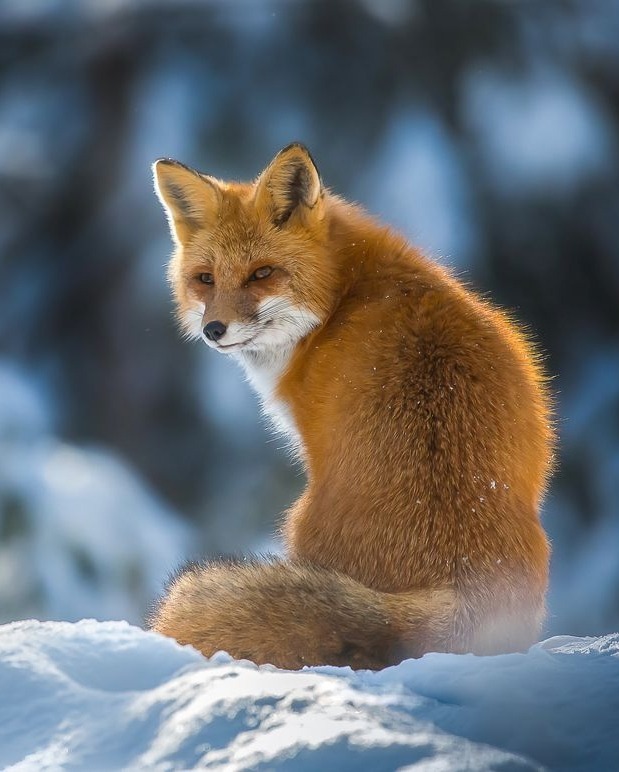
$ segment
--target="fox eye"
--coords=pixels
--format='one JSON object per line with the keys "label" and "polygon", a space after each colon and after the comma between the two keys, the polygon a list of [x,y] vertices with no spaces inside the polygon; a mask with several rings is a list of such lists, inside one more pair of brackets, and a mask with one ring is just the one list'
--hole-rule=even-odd
{"label": "fox eye", "polygon": [[198,276],[199,281],[205,284],[213,284],[214,282],[213,275],[210,273],[205,273],[200,273]]}
{"label": "fox eye", "polygon": [[254,272],[249,278],[250,281],[260,280],[266,278],[271,275],[273,269],[269,266],[262,266],[254,271]]}

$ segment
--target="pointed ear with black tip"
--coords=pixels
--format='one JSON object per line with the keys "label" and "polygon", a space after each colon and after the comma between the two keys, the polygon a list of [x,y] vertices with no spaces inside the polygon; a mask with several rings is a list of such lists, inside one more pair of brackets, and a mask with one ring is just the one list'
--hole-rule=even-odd
{"label": "pointed ear with black tip", "polygon": [[152,165],[156,193],[166,212],[173,240],[178,244],[183,243],[192,232],[200,228],[207,228],[215,222],[221,205],[221,190],[215,180],[171,159],[159,159]]}
{"label": "pointed ear with black tip", "polygon": [[261,175],[257,184],[256,200],[259,206],[267,208],[274,223],[279,226],[287,222],[295,212],[307,214],[311,211],[317,216],[322,195],[322,184],[318,170],[308,150],[302,144],[296,143],[288,146],[278,153]]}

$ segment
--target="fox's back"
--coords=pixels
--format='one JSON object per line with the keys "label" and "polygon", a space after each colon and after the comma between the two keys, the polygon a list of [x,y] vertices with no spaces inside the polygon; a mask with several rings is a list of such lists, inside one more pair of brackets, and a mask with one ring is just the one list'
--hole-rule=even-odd
{"label": "fox's back", "polygon": [[[300,346],[279,386],[281,397],[295,406],[295,421],[305,439],[313,488],[312,503],[288,524],[288,538],[296,553],[340,569],[377,589],[399,591],[431,581],[453,581],[456,575],[465,576],[468,555],[484,553],[483,563],[492,561],[492,570],[516,560],[522,522],[531,528],[541,566],[547,559],[546,541],[537,523],[539,502],[548,472],[550,440],[549,409],[542,379],[526,340],[509,321],[391,233],[368,223],[355,245],[353,271],[346,297],[328,322]],[[344,233],[334,249],[350,250],[351,237]]]}

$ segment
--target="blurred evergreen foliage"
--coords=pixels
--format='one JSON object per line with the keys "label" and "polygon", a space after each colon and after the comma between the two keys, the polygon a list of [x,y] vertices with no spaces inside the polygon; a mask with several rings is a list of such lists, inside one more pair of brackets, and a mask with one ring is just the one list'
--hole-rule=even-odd
{"label": "blurred evergreen foliage", "polygon": [[[495,0],[324,0],[187,2],[183,1],[14,2],[0,5],[0,354],[21,364],[49,396],[58,433],[74,441],[103,443],[117,448],[175,505],[204,521],[212,549],[244,546],[236,529],[245,528],[250,542],[291,499],[301,481],[275,443],[265,443],[251,395],[235,383],[242,378],[202,349],[182,344],[174,326],[163,267],[170,249],[165,223],[151,189],[149,164],[158,156],[172,156],[219,177],[252,178],[280,147],[297,138],[310,146],[328,186],[375,209],[527,324],[543,350],[558,393],[558,423],[563,437],[546,521],[566,566],[601,523],[619,523],[619,5],[615,0],[583,0],[512,3]],[[619,554],[608,581],[617,582],[604,619],[619,619]],[[570,632],[600,632],[585,612],[572,617]]]}

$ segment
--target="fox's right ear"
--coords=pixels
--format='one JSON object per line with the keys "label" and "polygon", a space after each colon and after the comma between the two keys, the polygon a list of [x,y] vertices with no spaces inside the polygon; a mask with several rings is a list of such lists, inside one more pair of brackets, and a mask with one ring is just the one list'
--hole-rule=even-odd
{"label": "fox's right ear", "polygon": [[215,222],[221,205],[221,191],[216,181],[174,160],[165,158],[155,161],[152,168],[156,193],[166,212],[172,237],[177,244],[183,243],[192,232],[199,228],[208,227]]}
{"label": "fox's right ear", "polygon": [[319,173],[310,153],[305,146],[299,143],[292,143],[279,152],[257,180],[256,201],[270,212],[272,221],[278,226],[283,226],[297,212],[320,219],[321,215],[321,207],[322,185]]}

